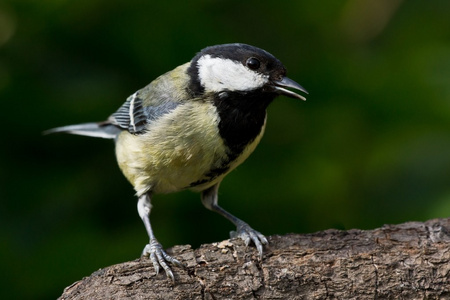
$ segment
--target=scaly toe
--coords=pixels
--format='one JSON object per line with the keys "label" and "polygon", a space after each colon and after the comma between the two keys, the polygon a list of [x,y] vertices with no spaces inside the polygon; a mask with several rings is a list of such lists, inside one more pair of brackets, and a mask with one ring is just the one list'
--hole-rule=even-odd
{"label": "scaly toe", "polygon": [[156,275],[158,274],[161,267],[163,268],[167,276],[171,278],[172,282],[176,282],[172,271],[167,262],[176,265],[180,267],[184,267],[182,263],[169,255],[163,250],[162,246],[156,239],[152,239],[149,244],[146,245],[142,253],[142,256],[149,257],[154,267]]}
{"label": "scaly toe", "polygon": [[232,238],[239,238],[243,240],[246,246],[250,245],[251,240],[255,245],[258,251],[260,259],[262,259],[263,251],[263,245],[264,245],[268,244],[268,240],[266,239],[264,235],[253,229],[252,229],[247,223],[243,222],[238,224],[237,229],[238,230],[230,232],[231,239]]}

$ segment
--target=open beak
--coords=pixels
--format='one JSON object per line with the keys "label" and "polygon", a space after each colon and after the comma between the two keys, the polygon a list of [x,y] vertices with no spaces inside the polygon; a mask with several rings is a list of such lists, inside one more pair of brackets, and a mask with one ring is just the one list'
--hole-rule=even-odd
{"label": "open beak", "polygon": [[292,98],[296,98],[304,101],[307,99],[306,98],[292,91],[287,89],[288,88],[298,90],[304,93],[308,94],[308,92],[299,84],[287,77],[283,77],[283,79],[279,81],[274,81],[272,82],[272,86],[275,90],[278,93]]}

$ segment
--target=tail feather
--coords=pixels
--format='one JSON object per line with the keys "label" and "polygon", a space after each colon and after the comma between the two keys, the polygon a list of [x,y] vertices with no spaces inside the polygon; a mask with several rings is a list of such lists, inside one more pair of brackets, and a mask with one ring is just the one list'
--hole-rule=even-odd
{"label": "tail feather", "polygon": [[67,133],[71,134],[102,138],[109,139],[114,139],[119,134],[121,130],[117,127],[111,124],[99,123],[85,123],[83,124],[71,125],[59,127],[47,130],[43,132],[43,134],[62,133]]}

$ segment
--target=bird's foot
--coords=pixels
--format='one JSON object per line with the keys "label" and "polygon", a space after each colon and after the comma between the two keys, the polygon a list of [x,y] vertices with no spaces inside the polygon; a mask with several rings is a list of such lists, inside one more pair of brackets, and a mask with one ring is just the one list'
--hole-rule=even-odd
{"label": "bird's foot", "polygon": [[230,233],[230,237],[233,238],[238,238],[242,239],[247,247],[250,243],[252,241],[255,245],[257,249],[259,254],[259,258],[262,259],[263,251],[263,245],[267,245],[268,241],[264,235],[257,231],[253,229],[246,223],[242,221],[240,221],[237,225],[237,230],[235,231],[231,231]]}
{"label": "bird's foot", "polygon": [[172,282],[176,282],[171,268],[168,266],[167,262],[180,267],[184,267],[182,263],[176,259],[167,254],[162,247],[162,245],[155,239],[150,239],[150,243],[145,246],[141,256],[149,257],[154,267],[156,274],[158,274],[161,266],[163,268],[167,276],[171,278]]}

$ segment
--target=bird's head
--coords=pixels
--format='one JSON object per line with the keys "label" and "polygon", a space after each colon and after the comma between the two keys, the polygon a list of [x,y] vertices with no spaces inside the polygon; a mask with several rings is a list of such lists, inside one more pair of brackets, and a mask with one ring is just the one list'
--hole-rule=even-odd
{"label": "bird's head", "polygon": [[279,60],[269,53],[261,49],[249,45],[235,43],[237,44],[226,44],[208,47],[204,49],[195,56],[191,62],[188,71],[191,78],[190,87],[190,91],[196,95],[200,95],[204,93],[211,93],[235,92],[240,93],[261,92],[265,94],[279,95],[283,95],[294,98],[305,100],[303,96],[288,89],[292,89],[307,93],[307,91],[300,85],[286,76],[286,68]]}

